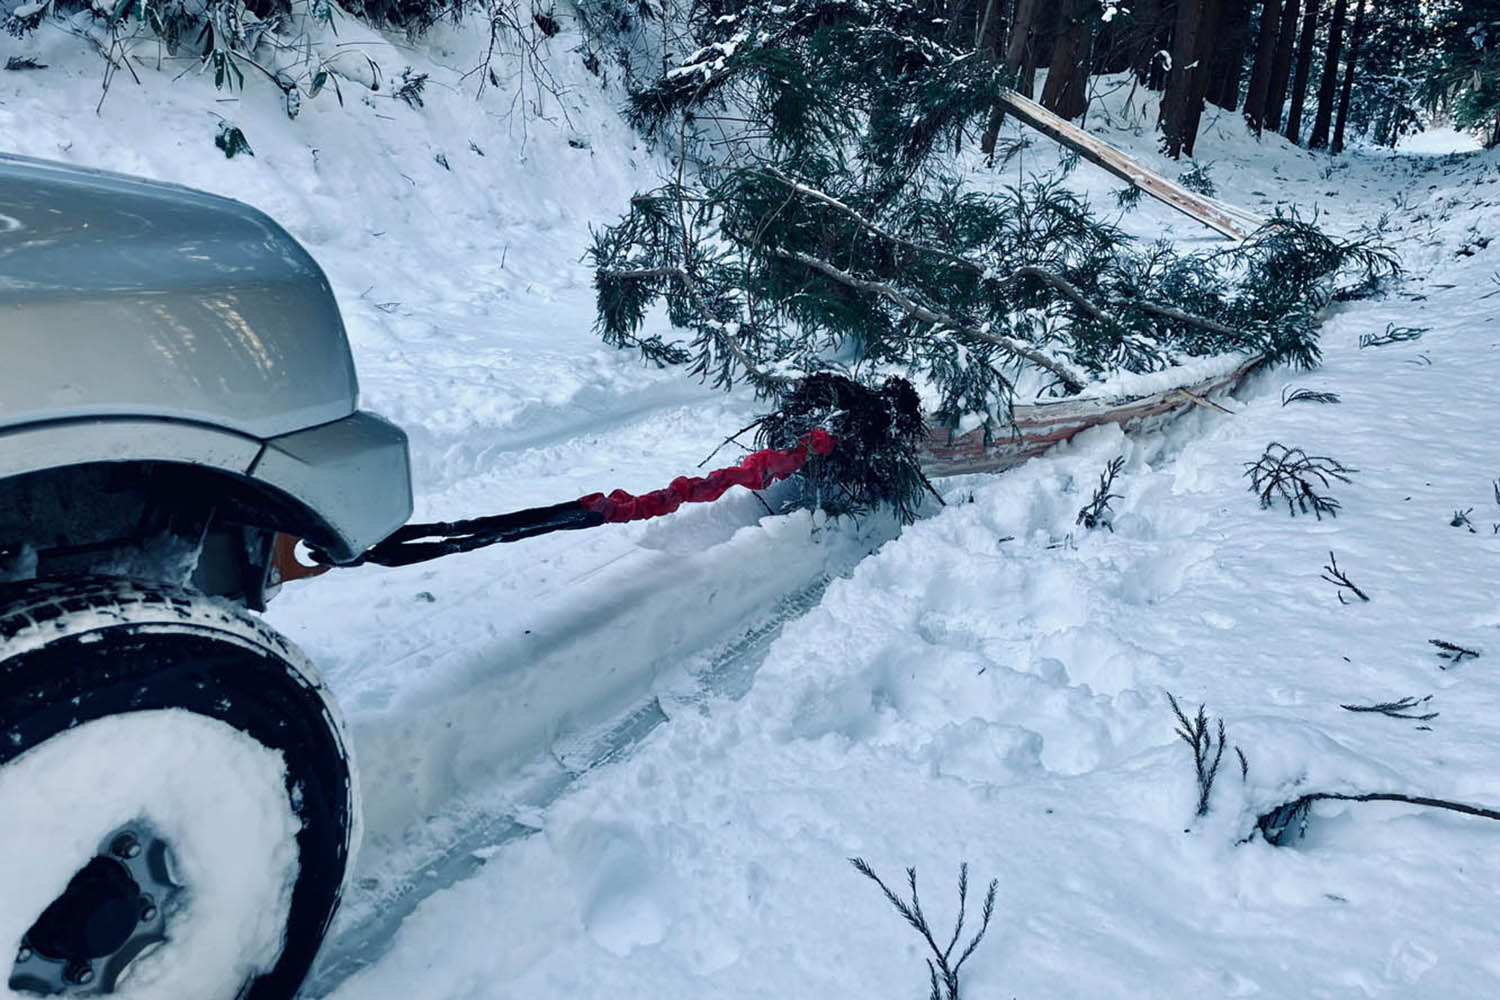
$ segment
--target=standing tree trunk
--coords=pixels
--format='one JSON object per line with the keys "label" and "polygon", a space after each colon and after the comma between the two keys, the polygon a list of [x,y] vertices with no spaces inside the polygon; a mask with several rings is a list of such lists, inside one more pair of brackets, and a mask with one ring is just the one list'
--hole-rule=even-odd
{"label": "standing tree trunk", "polygon": [[1244,117],[1247,124],[1256,134],[1260,134],[1265,116],[1274,52],[1280,24],[1281,8],[1280,0],[1264,0],[1257,46],[1244,106]]}
{"label": "standing tree trunk", "polygon": [[1239,105],[1239,93],[1243,72],[1245,50],[1249,35],[1249,23],[1252,0],[1223,0],[1218,38],[1211,47],[1207,100],[1219,107],[1233,112]]}
{"label": "standing tree trunk", "polygon": [[1313,128],[1309,140],[1309,149],[1322,149],[1328,146],[1336,96],[1338,92],[1339,68],[1343,45],[1343,25],[1347,12],[1347,0],[1335,0],[1330,23],[1329,34],[1319,89],[1318,102]]}
{"label": "standing tree trunk", "polygon": [[1152,58],[1147,75],[1146,85],[1149,90],[1165,91],[1168,80],[1168,66],[1173,45],[1176,21],[1179,2],[1184,3],[1197,2],[1197,0],[1160,0],[1156,34],[1153,39]]}
{"label": "standing tree trunk", "polygon": [[1308,86],[1319,11],[1319,0],[1308,0],[1304,17],[1300,42],[1298,46],[1297,61],[1285,134],[1294,144],[1300,144],[1300,124]]}
{"label": "standing tree trunk", "polygon": [[1179,0],[1171,57],[1172,63],[1162,104],[1163,151],[1175,160],[1183,154],[1192,155],[1208,82],[1207,62],[1212,51],[1222,5],[1221,0]]}
{"label": "standing tree trunk", "polygon": [[1268,88],[1265,113],[1262,122],[1263,128],[1279,132],[1291,71],[1299,16],[1301,9],[1300,0],[1284,0],[1281,20]]}
{"label": "standing tree trunk", "polygon": [[1033,94],[1036,70],[1040,60],[1041,48],[1051,22],[1055,17],[1055,9],[1052,0],[1016,0],[1016,9],[1011,35],[1006,47],[1005,64],[1017,75],[1016,90],[1029,98]]}
{"label": "standing tree trunk", "polygon": [[1366,0],[1359,0],[1353,25],[1350,44],[1338,107],[1336,123],[1331,150],[1336,155],[1344,150],[1344,145],[1346,121],[1351,102],[1352,88],[1356,64],[1358,60],[1363,39]]}
{"label": "standing tree trunk", "polygon": [[[1024,96],[1031,97],[1033,89],[1035,73],[1038,60],[1038,37],[1041,21],[1052,16],[1051,0],[1014,0],[1009,36],[1004,46],[1004,63],[1014,76],[1014,88]],[[987,158],[994,153],[1000,127],[1004,119],[1004,112],[1000,104],[994,104],[981,141],[981,150]]]}
{"label": "standing tree trunk", "polygon": [[1084,114],[1087,107],[1087,86],[1094,29],[1093,0],[1066,0],[1056,34],[1049,64],[1049,68],[1040,103],[1064,119],[1074,119]]}
{"label": "standing tree trunk", "polygon": [[1007,21],[1010,12],[1011,0],[985,0],[978,8],[978,17],[975,27],[975,49],[983,55],[987,61],[996,64],[1000,63],[1006,33]]}

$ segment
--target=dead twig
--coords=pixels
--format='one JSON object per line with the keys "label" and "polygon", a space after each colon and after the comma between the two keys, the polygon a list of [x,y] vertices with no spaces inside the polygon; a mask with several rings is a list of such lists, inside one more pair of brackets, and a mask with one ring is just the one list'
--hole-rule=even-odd
{"label": "dead twig", "polygon": [[1179,724],[1175,734],[1193,751],[1198,795],[1196,815],[1201,817],[1208,813],[1211,792],[1222,758],[1225,746],[1225,727],[1222,719],[1217,720],[1217,742],[1210,728],[1204,705],[1200,704],[1195,717],[1189,719],[1181,709],[1170,691],[1167,696],[1173,712]]}
{"label": "dead twig", "polygon": [[940,945],[921,906],[918,894],[916,870],[910,866],[906,870],[910,901],[903,899],[884,883],[867,862],[858,857],[849,859],[854,868],[877,885],[886,898],[908,924],[922,937],[932,955],[926,960],[930,984],[930,1000],[960,1000],[960,972],[963,965],[974,952],[985,935],[993,915],[998,879],[992,879],[988,887],[982,908],[981,925],[955,960],[953,954],[962,934],[965,920],[968,885],[968,863],[961,864],[959,878],[959,912],[954,928],[945,947]]}
{"label": "dead twig", "polygon": [[[1428,642],[1437,649],[1439,658],[1455,665],[1461,662],[1466,658],[1477,659],[1480,655],[1480,651],[1461,646],[1445,640],[1433,638]],[[1447,665],[1440,668],[1446,670]]]}
{"label": "dead twig", "polygon": [[1313,512],[1320,521],[1324,512],[1335,517],[1340,507],[1338,500],[1317,491],[1328,488],[1332,481],[1349,482],[1348,474],[1359,471],[1328,457],[1309,455],[1299,448],[1290,448],[1272,441],[1257,462],[1246,463],[1245,475],[1252,479],[1251,490],[1259,495],[1261,508],[1268,508],[1278,499],[1286,501],[1290,514]]}
{"label": "dead twig", "polygon": [[1292,402],[1309,402],[1323,404],[1337,404],[1341,402],[1341,398],[1338,393],[1301,388],[1288,392],[1291,387],[1287,386],[1281,392],[1281,403],[1283,407]]}
{"label": "dead twig", "polygon": [[1345,710],[1358,713],[1372,713],[1381,714],[1393,718],[1417,721],[1428,721],[1437,717],[1439,713],[1435,711],[1421,714],[1411,714],[1411,710],[1431,700],[1432,694],[1419,699],[1409,696],[1395,701],[1364,705],[1341,704],[1340,707]]}
{"label": "dead twig", "polygon": [[1370,602],[1370,597],[1351,581],[1347,576],[1337,565],[1333,552],[1329,551],[1329,563],[1323,569],[1322,579],[1335,584],[1338,589],[1337,593],[1341,603],[1347,603],[1342,593],[1347,590],[1364,602]]}

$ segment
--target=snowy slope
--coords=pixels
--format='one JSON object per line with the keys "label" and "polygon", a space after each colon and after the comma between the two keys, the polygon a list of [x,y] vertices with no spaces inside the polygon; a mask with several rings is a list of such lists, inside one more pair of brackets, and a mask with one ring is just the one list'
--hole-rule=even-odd
{"label": "snowy slope", "polygon": [[[1356,155],[1335,164],[1270,137],[1256,144],[1227,113],[1209,116],[1200,149],[1224,198],[1259,211],[1294,202],[1339,231],[1387,220],[1413,274],[1396,296],[1340,308],[1327,325],[1327,365],[1313,374],[1272,373],[1245,391],[1233,418],[1195,413],[1163,438],[1131,443],[1103,430],[1010,474],[946,483],[950,507],[900,534],[889,524],[825,525],[806,515],[770,519],[745,495],[649,525],[552,536],[403,571],[368,568],[285,588],[270,616],[320,663],[350,718],[370,815],[360,873],[314,995],[453,998],[534,995],[902,995],[927,989],[917,940],[843,859],[861,853],[887,876],[918,865],[927,904],[947,921],[958,862],[1002,881],[994,927],[968,968],[974,996],[1320,995],[1482,996],[1495,992],[1496,835],[1483,821],[1362,805],[1318,824],[1301,850],[1239,844],[1257,812],[1306,790],[1398,790],[1500,804],[1490,656],[1441,670],[1428,638],[1496,650],[1494,475],[1500,475],[1500,444],[1491,439],[1496,249],[1457,254],[1500,219],[1500,159]],[[48,71],[0,74],[0,147],[174,180],[250,200],[282,221],[323,263],[345,308],[367,405],[412,433],[419,517],[459,516],[564,500],[596,489],[653,487],[690,470],[755,407],[598,345],[583,251],[589,224],[605,222],[665,168],[617,119],[620,94],[585,71],[571,30],[549,42],[549,65],[566,90],[541,119],[516,114],[504,89],[476,101],[462,74],[481,59],[475,30],[443,27],[415,46],[340,23],[340,37],[384,66],[432,74],[420,110],[379,93],[313,101],[290,123],[267,88],[225,98],[203,77],[169,68],[116,82],[97,116],[99,62],[62,30],[0,41],[0,56],[34,54]],[[1241,472],[1274,439],[1361,469],[1337,494],[1343,515],[1320,522],[1257,509]],[[1250,770],[1227,763],[1208,818],[1194,821],[1191,766],[1164,702],[1168,690],[1223,717]],[[1072,522],[1104,463],[1127,454],[1114,533],[1079,533]],[[1089,126],[1155,164],[1149,108],[1124,109],[1125,87]],[[1121,223],[1138,234],[1214,246],[1210,233],[1147,201]],[[974,174],[991,185],[1058,168],[1056,148],[1038,136],[1002,169]],[[1433,693],[1431,728],[1337,707]],[[1319,575],[1329,549],[1373,602],[1343,606]],[[1358,337],[1392,323],[1432,327],[1418,342],[1359,350]],[[211,142],[221,115],[243,128],[256,153],[227,162]],[[1119,183],[1084,164],[1069,179],[1108,211]],[[1341,405],[1279,404],[1286,383],[1340,392]],[[1471,506],[1475,533],[1447,522]]]}
{"label": "snowy slope", "polygon": [[[913,864],[941,932],[950,925],[958,863],[1001,883],[995,924],[967,970],[970,995],[1034,997],[1344,996],[1479,997],[1496,993],[1500,864],[1495,823],[1397,806],[1320,807],[1301,847],[1243,843],[1259,813],[1308,791],[1394,791],[1500,805],[1500,687],[1490,666],[1500,620],[1493,585],[1500,545],[1492,370],[1500,347],[1494,257],[1460,255],[1470,228],[1500,221],[1500,159],[1419,160],[1350,157],[1325,182],[1320,159],[1262,152],[1230,136],[1217,148],[1236,187],[1310,193],[1327,210],[1370,221],[1400,196],[1411,205],[1399,235],[1415,273],[1400,294],[1339,309],[1326,328],[1327,365],[1312,374],[1273,372],[1246,389],[1233,417],[1194,416],[1163,438],[1134,444],[1105,429],[1004,476],[948,485],[950,508],[908,530],[831,587],[818,608],[786,628],[741,701],[682,706],[628,761],[593,772],[533,822],[541,832],[495,856],[477,877],[429,899],[400,931],[394,951],[337,997],[921,995],[927,988],[920,941],[844,859],[859,854],[896,881]],[[1273,439],[1334,456],[1360,471],[1336,490],[1343,514],[1321,521],[1257,507],[1241,472]],[[1227,760],[1206,818],[1196,820],[1190,755],[1173,737],[1166,690],[1223,718],[1249,769]],[[1128,456],[1114,532],[1079,533],[1072,522],[1104,463],[1119,453]],[[1425,724],[1339,708],[1432,694]],[[1320,573],[1330,551],[1372,601],[1343,605]],[[1430,326],[1419,341],[1360,350],[1357,338],[1392,324]],[[1429,638],[1493,652],[1443,669]],[[1339,405],[1279,402],[1286,385],[1339,392]],[[1471,508],[1475,531],[1450,525],[1455,510]]]}

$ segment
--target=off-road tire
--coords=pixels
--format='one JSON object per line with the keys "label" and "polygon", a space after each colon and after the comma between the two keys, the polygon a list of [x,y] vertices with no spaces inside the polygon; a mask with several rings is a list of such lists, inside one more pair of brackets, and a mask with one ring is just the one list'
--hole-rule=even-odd
{"label": "off-road tire", "polygon": [[[291,1000],[307,973],[338,906],[359,834],[357,788],[339,716],[303,655],[284,638],[238,606],[181,589],[107,577],[0,585],[0,769],[68,729],[111,715],[165,709],[184,710],[226,723],[284,757],[288,802],[302,825],[297,838],[299,860],[281,954],[274,967],[246,986],[244,1000]],[[0,864],[25,863],[7,857]]]}

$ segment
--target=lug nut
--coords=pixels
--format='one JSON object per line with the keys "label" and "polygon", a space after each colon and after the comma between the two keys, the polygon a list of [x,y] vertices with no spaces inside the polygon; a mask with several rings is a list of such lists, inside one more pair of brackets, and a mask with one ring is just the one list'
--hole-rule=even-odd
{"label": "lug nut", "polygon": [[94,971],[88,963],[79,961],[69,962],[64,971],[64,978],[71,983],[82,986],[91,983],[94,977]]}
{"label": "lug nut", "polygon": [[16,960],[17,964],[29,961],[33,956],[32,949],[23,945],[18,951]]}
{"label": "lug nut", "polygon": [[148,895],[144,895],[141,900],[139,913],[141,923],[149,922],[155,919],[158,913],[158,910],[154,903],[153,899]]}
{"label": "lug nut", "polygon": [[119,858],[128,860],[133,859],[141,853],[141,848],[139,843],[133,835],[128,833],[123,833],[114,839],[110,849],[112,854]]}

